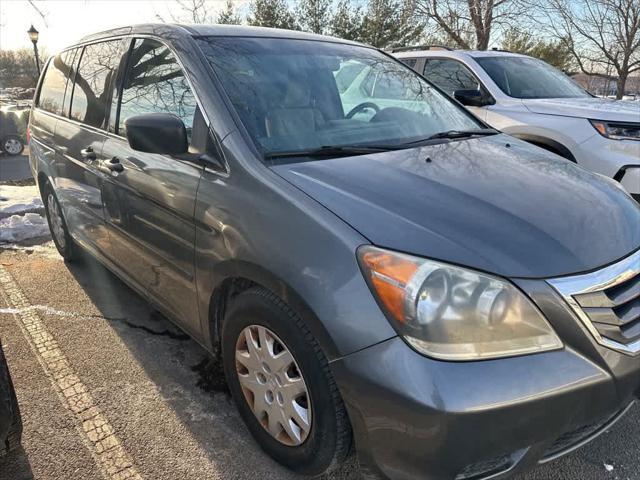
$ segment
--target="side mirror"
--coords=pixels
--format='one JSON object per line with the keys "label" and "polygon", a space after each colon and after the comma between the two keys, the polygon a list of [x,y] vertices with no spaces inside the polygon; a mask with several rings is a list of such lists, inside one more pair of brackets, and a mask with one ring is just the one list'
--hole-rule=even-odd
{"label": "side mirror", "polygon": [[126,136],[130,146],[135,150],[150,153],[176,155],[185,154],[188,150],[188,144],[186,128],[182,120],[175,116],[167,113],[152,113],[129,117],[125,121]]}
{"label": "side mirror", "polygon": [[454,91],[454,98],[464,105],[466,106],[481,107],[487,105],[488,103],[485,98],[481,91],[477,90],[469,89],[462,89]]}

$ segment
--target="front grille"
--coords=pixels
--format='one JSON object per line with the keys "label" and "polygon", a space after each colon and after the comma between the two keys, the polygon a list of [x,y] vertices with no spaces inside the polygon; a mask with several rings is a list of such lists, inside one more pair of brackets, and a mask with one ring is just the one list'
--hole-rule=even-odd
{"label": "front grille", "polygon": [[598,271],[582,275],[552,279],[548,281],[565,299],[599,343],[609,348],[633,355],[640,353],[640,250],[617,263]]}

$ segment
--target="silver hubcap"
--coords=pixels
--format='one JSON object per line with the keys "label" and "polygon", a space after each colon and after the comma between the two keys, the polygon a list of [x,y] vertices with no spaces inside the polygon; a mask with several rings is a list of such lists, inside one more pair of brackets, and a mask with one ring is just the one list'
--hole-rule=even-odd
{"label": "silver hubcap", "polygon": [[63,221],[59,206],[54,196],[50,193],[47,198],[47,210],[50,222],[52,233],[55,239],[62,249],[65,247],[65,238],[63,225]]}
{"label": "silver hubcap", "polygon": [[7,153],[12,154],[17,154],[20,152],[21,148],[21,143],[16,139],[11,138],[7,140],[4,145],[4,149]]}
{"label": "silver hubcap", "polygon": [[236,343],[236,371],[247,403],[265,430],[281,443],[290,446],[296,446],[302,444],[308,436],[311,428],[311,405],[307,387],[293,356],[285,345],[273,332],[263,326],[253,325],[242,330]]}

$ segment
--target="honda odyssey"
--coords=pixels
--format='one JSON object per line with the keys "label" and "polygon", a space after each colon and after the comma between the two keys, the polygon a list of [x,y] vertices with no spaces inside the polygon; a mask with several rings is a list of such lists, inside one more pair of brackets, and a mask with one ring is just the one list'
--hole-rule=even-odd
{"label": "honda odyssey", "polygon": [[[54,56],[45,67],[30,118],[30,162],[43,198],[52,235],[60,254],[70,262],[80,249],[88,251],[201,344],[223,364],[229,389],[249,430],[266,453],[296,472],[316,475],[336,467],[355,450],[362,470],[372,477],[399,479],[479,479],[511,474],[566,454],[604,431],[624,414],[639,394],[640,377],[640,207],[617,183],[488,127],[404,64],[373,48],[348,41],[297,32],[247,27],[142,25],[92,35]],[[361,71],[374,73],[355,89],[352,82]]]}

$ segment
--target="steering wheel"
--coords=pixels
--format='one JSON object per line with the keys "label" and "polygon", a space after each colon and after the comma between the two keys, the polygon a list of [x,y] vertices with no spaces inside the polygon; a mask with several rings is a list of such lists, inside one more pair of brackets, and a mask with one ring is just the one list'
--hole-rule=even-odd
{"label": "steering wheel", "polygon": [[380,107],[374,103],[370,102],[363,102],[355,107],[350,111],[348,113],[345,118],[350,119],[355,115],[360,112],[370,108],[374,110],[377,114],[380,110]]}

